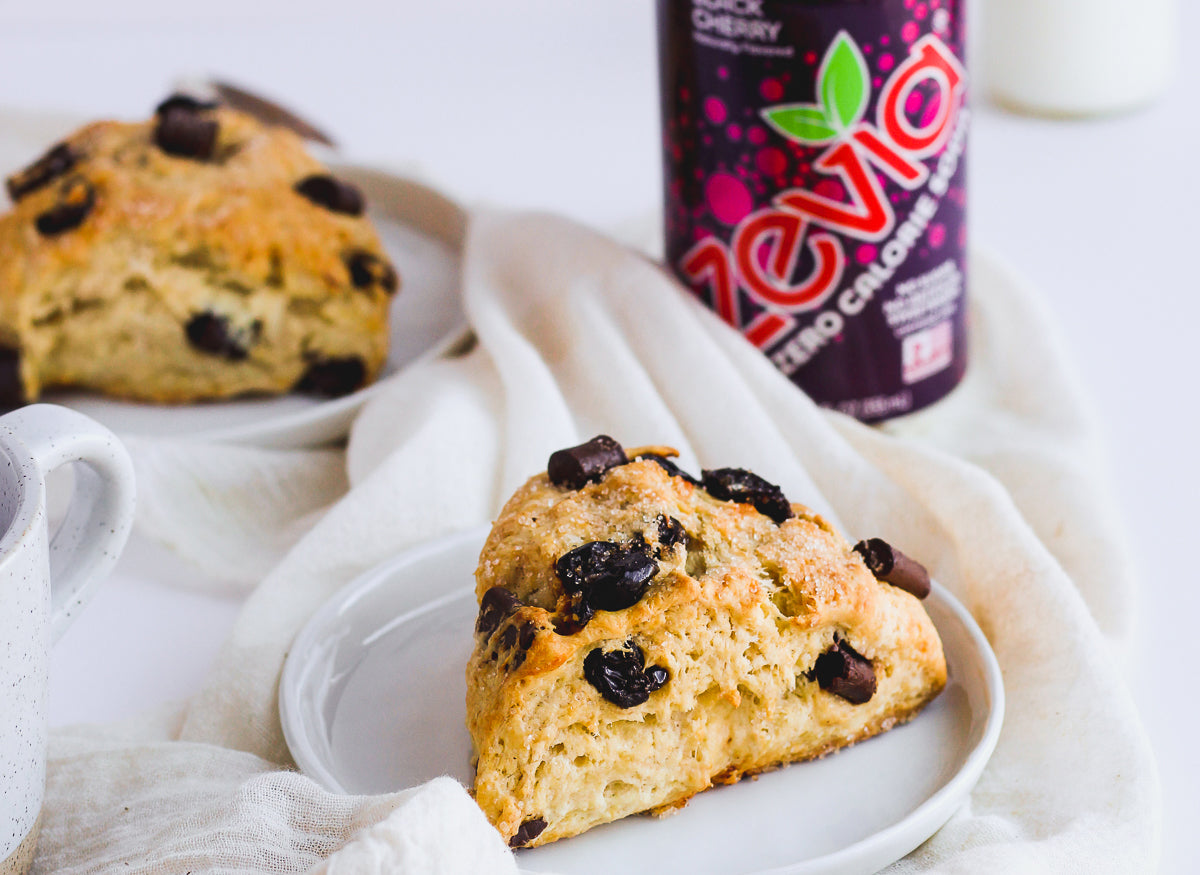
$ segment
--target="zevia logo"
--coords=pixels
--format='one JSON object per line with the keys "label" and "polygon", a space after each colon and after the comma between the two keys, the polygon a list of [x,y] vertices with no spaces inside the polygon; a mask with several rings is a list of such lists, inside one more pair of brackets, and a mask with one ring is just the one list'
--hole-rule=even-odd
{"label": "zevia logo", "polygon": [[[933,177],[924,160],[942,151],[966,114],[961,105],[966,72],[950,50],[933,34],[914,42],[906,59],[894,70],[879,92],[874,123],[865,119],[871,96],[869,71],[857,43],[843,30],[831,42],[816,73],[816,103],[779,104],[760,110],[769,127],[790,140],[811,147],[825,147],[812,164],[813,175],[839,178],[846,199],[834,199],[803,188],[786,189],[775,196],[772,206],[750,213],[736,225],[728,246],[713,236],[701,240],[679,260],[682,273],[697,289],[708,285],[718,313],[762,349],[770,346],[795,328],[794,315],[821,309],[838,288],[846,268],[846,255],[839,235],[872,242],[884,241],[882,263],[870,265],[871,292],[880,287],[903,260],[937,208],[937,199],[923,194],[900,227],[907,242],[897,248],[897,219],[876,171],[910,192],[926,187],[940,198],[957,166],[957,152],[950,167],[939,166]],[[839,331],[846,317],[860,312],[871,295],[854,291],[864,284],[857,283],[839,297],[839,306],[818,314],[815,329],[826,334]],[[927,81],[937,91],[936,110],[914,121],[904,109],[914,89]],[[766,309],[746,326],[739,317],[738,288]],[[812,255],[812,265],[805,276],[795,276],[804,245]]]}

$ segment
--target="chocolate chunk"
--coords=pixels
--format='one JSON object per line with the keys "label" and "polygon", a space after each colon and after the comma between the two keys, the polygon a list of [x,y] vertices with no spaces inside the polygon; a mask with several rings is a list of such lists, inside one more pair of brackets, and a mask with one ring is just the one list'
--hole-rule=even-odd
{"label": "chocolate chunk", "polygon": [[607,541],[588,542],[564,554],[555,564],[556,572],[567,594],[581,593],[588,608],[611,611],[621,610],[636,604],[644,594],[651,580],[658,572],[658,564],[642,550]]}
{"label": "chocolate chunk", "polygon": [[525,846],[539,836],[547,828],[547,822],[541,818],[533,818],[525,821],[520,825],[516,833],[509,841],[509,847],[516,849]]}
{"label": "chocolate chunk", "polygon": [[[496,652],[504,651],[510,655],[506,666],[507,670],[515,670],[521,666],[525,660],[528,651],[535,641],[538,627],[534,622],[525,621],[519,624],[513,622],[504,626],[498,634],[493,660]],[[501,603],[512,597],[510,592],[507,596],[498,597]],[[477,629],[484,616],[481,611],[480,619],[477,623]],[[499,618],[496,622],[501,622],[504,618]],[[492,589],[504,589],[499,586]]]}
{"label": "chocolate chunk", "polygon": [[779,487],[744,469],[736,467],[702,471],[703,487],[717,499],[751,504],[760,512],[779,524],[794,516],[791,506]]}
{"label": "chocolate chunk", "polygon": [[656,518],[659,544],[668,551],[677,544],[687,542],[688,535],[681,522],[673,517],[661,514]]}
{"label": "chocolate chunk", "polygon": [[554,452],[549,458],[547,472],[552,483],[558,486],[573,489],[582,488],[586,483],[598,481],[608,469],[628,463],[624,449],[617,441],[606,435],[599,435],[583,444]]}
{"label": "chocolate chunk", "polygon": [[476,634],[482,634],[486,640],[492,634],[502,621],[513,614],[522,604],[518,598],[509,590],[502,586],[493,586],[483,594],[481,601],[475,629]]}
{"label": "chocolate chunk", "polygon": [[60,143],[53,147],[30,166],[10,176],[6,181],[7,192],[14,203],[26,195],[43,187],[71,170],[79,159],[68,144]]}
{"label": "chocolate chunk", "polygon": [[20,354],[18,350],[6,347],[0,347],[0,411],[19,407],[26,403],[23,384],[20,371]]}
{"label": "chocolate chunk", "polygon": [[316,360],[309,367],[296,386],[296,391],[326,397],[340,397],[356,391],[364,385],[366,380],[366,367],[360,358],[352,356]]}
{"label": "chocolate chunk", "polygon": [[166,115],[172,111],[179,110],[192,113],[197,113],[215,109],[218,104],[214,101],[205,101],[194,96],[182,93],[176,93],[171,95],[156,106],[155,115],[161,117]]}
{"label": "chocolate chunk", "polygon": [[388,294],[394,294],[398,288],[398,277],[392,266],[386,261],[368,252],[358,251],[347,256],[346,261],[352,284],[356,288],[369,288],[378,284]]}
{"label": "chocolate chunk", "polygon": [[622,708],[634,707],[647,701],[650,693],[662,687],[669,679],[669,672],[663,667],[657,665],[646,670],[644,652],[633,640],[627,640],[621,648],[605,652],[602,648],[594,648],[584,659],[584,674],[589,683],[598,690],[606,700]]}
{"label": "chocolate chunk", "polygon": [[37,216],[35,223],[38,232],[44,236],[53,236],[77,228],[84,220],[93,208],[95,200],[95,192],[91,184],[81,176],[73,176],[62,183],[59,188],[58,202],[51,208]]}
{"label": "chocolate chunk", "polygon": [[185,331],[189,344],[199,351],[224,358],[230,361],[242,361],[248,357],[249,349],[258,339],[261,332],[261,321],[255,320],[248,329],[241,330],[233,329],[227,317],[206,311],[193,316],[185,326]]}
{"label": "chocolate chunk", "polygon": [[216,120],[206,118],[194,111],[177,107],[161,113],[155,129],[154,136],[155,143],[166,153],[174,156],[198,160],[209,160],[212,156],[217,142],[218,124]]}
{"label": "chocolate chunk", "polygon": [[537,631],[537,624],[526,620],[518,629],[515,650],[507,668],[514,671],[522,665],[526,658],[528,652],[534,642]]}
{"label": "chocolate chunk", "polygon": [[643,460],[650,461],[656,464],[661,468],[670,476],[677,476],[696,486],[702,485],[699,480],[681,469],[669,458],[659,454],[645,453],[636,457],[634,461],[639,461]]}
{"label": "chocolate chunk", "polygon": [[520,628],[518,640],[518,647],[523,651],[528,651],[535,639],[537,631],[537,627],[535,623],[527,621]]}
{"label": "chocolate chunk", "polygon": [[505,650],[511,650],[516,643],[519,632],[515,625],[509,624],[500,632],[498,648]]}
{"label": "chocolate chunk", "polygon": [[920,599],[927,597],[931,590],[931,580],[926,568],[880,538],[873,538],[861,541],[855,545],[854,550],[862,556],[867,567],[876,578],[906,591]]}
{"label": "chocolate chunk", "polygon": [[296,184],[295,190],[310,201],[331,211],[356,216],[362,215],[364,209],[364,201],[360,192],[355,186],[329,175],[310,175]]}
{"label": "chocolate chunk", "polygon": [[854,704],[861,704],[870,700],[876,691],[876,677],[870,661],[856,652],[846,641],[838,639],[832,647],[819,656],[814,666],[813,675],[822,689],[839,696]]}

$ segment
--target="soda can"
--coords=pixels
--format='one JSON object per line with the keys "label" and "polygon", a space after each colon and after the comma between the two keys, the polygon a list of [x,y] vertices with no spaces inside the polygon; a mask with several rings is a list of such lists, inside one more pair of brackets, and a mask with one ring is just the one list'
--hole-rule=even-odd
{"label": "soda can", "polygon": [[871,423],[932,405],[959,384],[967,361],[966,150],[970,115],[964,53],[963,0],[657,0],[663,127],[666,260],[681,280],[817,402]]}

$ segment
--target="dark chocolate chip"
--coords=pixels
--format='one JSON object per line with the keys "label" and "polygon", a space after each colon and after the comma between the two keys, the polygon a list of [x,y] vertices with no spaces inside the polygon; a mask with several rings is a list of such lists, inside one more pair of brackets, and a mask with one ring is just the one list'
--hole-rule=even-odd
{"label": "dark chocolate chip", "polygon": [[20,371],[20,354],[18,350],[6,347],[0,347],[0,411],[19,407],[26,403],[23,384]]}
{"label": "dark chocolate chip", "polygon": [[555,485],[571,489],[579,489],[589,482],[598,481],[608,469],[628,463],[624,449],[617,441],[606,435],[599,435],[583,444],[554,452],[549,458],[547,470],[550,479]]}
{"label": "dark chocolate chip", "polygon": [[834,645],[818,657],[813,670],[815,678],[822,689],[839,696],[854,704],[861,704],[870,700],[876,691],[876,678],[871,662],[859,654],[844,640],[837,640]]}
{"label": "dark chocolate chip", "polygon": [[717,499],[751,504],[760,512],[779,524],[794,516],[791,506],[779,487],[744,469],[736,467],[702,471],[703,487]]}
{"label": "dark chocolate chip", "polygon": [[499,632],[496,650],[509,653],[509,658],[506,668],[510,670],[515,670],[521,666],[525,660],[527,652],[534,642],[537,631],[537,625],[529,620],[518,625],[514,622],[507,625]]}
{"label": "dark chocolate chip", "polygon": [[861,555],[867,567],[876,578],[908,592],[920,599],[927,597],[931,590],[931,580],[926,568],[880,538],[860,541],[853,549]]}
{"label": "dark chocolate chip", "polygon": [[31,165],[9,177],[6,181],[7,190],[11,199],[15,202],[26,195],[43,187],[71,170],[78,160],[77,156],[68,144],[60,143],[53,147]]}
{"label": "dark chocolate chip", "polygon": [[242,361],[248,357],[249,349],[258,339],[261,332],[261,322],[256,320],[246,329],[234,329],[227,317],[206,311],[193,316],[185,326],[185,331],[189,344],[199,351],[224,358],[230,361]]}
{"label": "dark chocolate chip", "polygon": [[53,236],[77,228],[84,220],[93,208],[95,200],[95,191],[91,184],[81,176],[75,176],[64,180],[59,187],[58,202],[51,208],[37,216],[35,223],[38,232],[44,236]]}
{"label": "dark chocolate chip", "polygon": [[645,593],[650,581],[658,572],[658,564],[642,550],[612,542],[597,541],[587,543],[563,555],[555,564],[555,570],[567,594],[581,593],[587,605],[592,609],[615,611],[627,608],[637,603]]}
{"label": "dark chocolate chip", "polygon": [[155,109],[155,115],[161,117],[172,111],[178,110],[187,112],[196,113],[215,109],[218,104],[214,101],[205,101],[194,96],[182,93],[174,93],[157,105]]}
{"label": "dark chocolate chip", "polygon": [[211,158],[215,149],[219,125],[216,120],[206,118],[193,111],[181,108],[173,108],[160,115],[154,134],[155,143],[166,153],[178,157],[200,160],[207,160]]}
{"label": "dark chocolate chip", "polygon": [[509,846],[514,849],[524,847],[540,835],[547,828],[547,822],[541,818],[533,818],[525,821],[520,825],[516,833],[509,841]]}
{"label": "dark chocolate chip", "polygon": [[668,551],[676,545],[687,541],[688,535],[681,522],[673,517],[661,514],[656,518],[659,544]]}
{"label": "dark chocolate chip", "polygon": [[353,185],[326,174],[310,175],[296,184],[295,190],[310,201],[331,211],[356,216],[361,215],[364,210],[364,201],[358,189]]}
{"label": "dark chocolate chip", "polygon": [[646,670],[644,652],[633,640],[627,640],[620,648],[608,651],[598,648],[592,649],[584,660],[584,674],[589,683],[598,690],[606,700],[622,708],[634,707],[647,701],[650,693],[662,687],[669,679],[669,672],[662,666],[653,666]]}
{"label": "dark chocolate chip", "polygon": [[517,646],[523,651],[527,651],[532,645],[536,637],[537,627],[533,622],[526,621],[520,628]]}
{"label": "dark chocolate chip", "polygon": [[509,624],[501,631],[498,645],[500,649],[511,650],[516,643],[519,632],[515,625]]}
{"label": "dark chocolate chip", "polygon": [[398,288],[398,278],[394,269],[387,261],[367,252],[359,251],[347,256],[346,262],[352,283],[355,288],[367,289],[378,284],[387,294],[394,294]]}
{"label": "dark chocolate chip", "polygon": [[634,461],[644,460],[653,462],[661,468],[670,476],[677,476],[682,478],[688,482],[698,486],[701,485],[700,481],[680,468],[669,458],[659,454],[645,453],[636,457]]}
{"label": "dark chocolate chip", "polygon": [[476,634],[482,634],[486,640],[492,634],[502,621],[513,614],[522,604],[518,598],[508,589],[502,586],[493,586],[483,594],[481,601],[475,629]]}
{"label": "dark chocolate chip", "polygon": [[296,391],[326,397],[340,397],[356,391],[364,385],[366,380],[366,369],[362,359],[353,357],[347,357],[315,360],[309,367],[296,386]]}

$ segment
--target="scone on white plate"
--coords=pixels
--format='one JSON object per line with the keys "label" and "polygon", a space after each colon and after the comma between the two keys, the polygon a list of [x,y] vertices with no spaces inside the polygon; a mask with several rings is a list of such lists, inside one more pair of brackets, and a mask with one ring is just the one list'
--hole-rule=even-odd
{"label": "scone on white plate", "polygon": [[355,187],[331,175],[292,131],[265,125],[236,110],[175,96],[161,104],[152,120],[137,123],[97,122],[80,129],[6,181],[13,208],[0,218],[0,409],[36,400],[46,388],[74,387],[143,402],[184,402],[299,391],[330,397],[352,392],[376,377],[388,354],[390,302],[399,283]]}
{"label": "scone on white plate", "polygon": [[877,539],[851,547],[820,516],[784,497],[779,488],[741,468],[705,471],[699,480],[678,469],[669,448],[655,447],[625,452],[614,440],[603,436],[550,457],[549,471],[532,478],[509,499],[484,545],[475,575],[479,610],[467,678],[467,723],[473,743],[474,799],[512,847],[541,845],[638,812],[667,813],[711,786],[835,751],[909,720],[946,685],[946,665],[939,636],[918,598],[930,590],[924,568]]}

